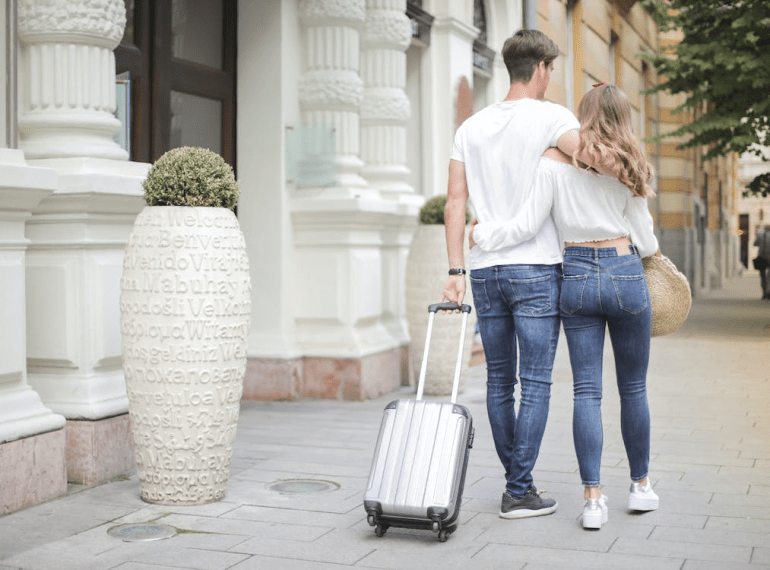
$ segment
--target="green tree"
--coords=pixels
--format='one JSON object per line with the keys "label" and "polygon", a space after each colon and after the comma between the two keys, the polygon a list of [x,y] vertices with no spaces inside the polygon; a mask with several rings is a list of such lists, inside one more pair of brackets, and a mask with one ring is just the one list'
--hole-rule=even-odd
{"label": "green tree", "polygon": [[[688,136],[680,148],[703,146],[709,150],[702,157],[707,160],[734,152],[741,154],[747,152],[769,160],[756,145],[770,145],[770,2],[766,0],[642,0],[642,5],[647,8],[656,20],[662,32],[680,31],[683,35],[681,42],[658,53],[645,52],[640,56],[652,63],[658,74],[668,79],[647,92],[667,91],[673,94],[685,94],[685,102],[674,109],[674,113],[699,110],[692,122],[657,138]],[[770,172],[756,177],[748,186],[748,194],[770,196]]]}

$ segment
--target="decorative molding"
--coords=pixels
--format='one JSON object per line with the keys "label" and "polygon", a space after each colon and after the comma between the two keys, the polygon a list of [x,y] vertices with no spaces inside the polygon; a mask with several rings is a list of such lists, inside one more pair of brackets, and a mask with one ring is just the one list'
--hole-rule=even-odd
{"label": "decorative molding", "polygon": [[305,24],[323,25],[336,21],[343,21],[350,25],[360,25],[364,23],[366,15],[365,4],[364,0],[299,0],[299,15]]}
{"label": "decorative molding", "polygon": [[113,114],[116,108],[115,65],[114,49],[122,37],[126,19],[124,0],[19,0],[19,26],[22,43],[20,54],[20,110],[18,124],[20,135],[19,145],[28,159],[75,157],[91,157],[125,161],[129,154],[111,138],[120,129],[121,123]]}
{"label": "decorative molding", "polygon": [[471,43],[476,39],[479,33],[479,29],[458,19],[451,17],[446,17],[442,18],[435,18],[432,29],[437,32],[449,32],[462,38]]}
{"label": "decorative molding", "polygon": [[406,14],[409,19],[412,30],[412,41],[417,45],[427,48],[430,44],[431,29],[435,17],[422,9],[422,2],[417,0],[408,0],[406,8]]}
{"label": "decorative molding", "polygon": [[492,69],[495,62],[495,51],[490,48],[485,44],[476,39],[473,44],[473,62],[475,70],[481,71],[484,76],[491,78],[492,76]]}
{"label": "decorative molding", "polygon": [[361,106],[361,118],[365,121],[379,121],[384,120],[390,123],[395,122],[406,122],[410,116],[410,103],[406,95],[402,89],[396,88],[367,88],[365,97]]}
{"label": "decorative molding", "polygon": [[26,43],[86,43],[112,49],[117,46],[123,35],[126,22],[126,12],[123,0],[18,0],[18,28],[19,38]]}
{"label": "decorative molding", "polygon": [[412,35],[412,23],[405,13],[388,10],[368,10],[362,38],[362,48],[385,47],[391,49],[395,48],[403,51],[409,46]]}
{"label": "decorative molding", "polygon": [[357,73],[350,71],[328,70],[320,70],[307,72],[299,81],[299,97],[303,108],[337,108],[341,107],[352,108],[357,108],[360,104],[363,97],[363,82]]}

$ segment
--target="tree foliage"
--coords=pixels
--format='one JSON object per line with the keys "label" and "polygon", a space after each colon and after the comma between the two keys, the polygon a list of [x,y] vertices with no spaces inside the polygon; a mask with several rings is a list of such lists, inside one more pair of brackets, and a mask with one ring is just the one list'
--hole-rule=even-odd
{"label": "tree foliage", "polygon": [[[662,32],[681,32],[684,36],[679,44],[662,48],[661,54],[646,52],[640,55],[653,64],[658,74],[667,79],[646,92],[668,91],[673,94],[684,94],[686,100],[672,112],[695,111],[693,121],[658,138],[687,137],[681,148],[704,146],[707,150],[703,157],[707,160],[734,152],[741,154],[747,152],[767,159],[756,145],[770,145],[770,2],[766,0],[642,0],[643,4],[655,18]],[[749,193],[770,196],[770,175],[761,175],[748,185]]]}

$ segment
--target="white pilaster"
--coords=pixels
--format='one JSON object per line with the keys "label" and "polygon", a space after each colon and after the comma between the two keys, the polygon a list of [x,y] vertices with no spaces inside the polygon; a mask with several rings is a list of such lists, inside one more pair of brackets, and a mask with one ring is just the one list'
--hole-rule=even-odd
{"label": "white pilaster", "polygon": [[111,139],[121,123],[113,116],[116,107],[114,50],[122,37],[126,19],[123,0],[18,0],[18,29],[21,46],[19,84],[20,117],[19,121],[20,145],[28,159],[85,156],[123,160],[127,159],[127,153]]}
{"label": "white pilaster", "polygon": [[44,406],[39,395],[28,385],[26,368],[25,259],[28,242],[24,235],[25,222],[29,219],[31,210],[45,197],[52,193],[56,185],[56,172],[50,169],[32,168],[26,164],[20,150],[0,149],[0,323],[6,324],[0,328],[0,422],[0,444],[62,428],[66,419]]}
{"label": "white pilaster", "polygon": [[324,123],[333,126],[336,132],[337,185],[319,191],[298,189],[291,205],[294,230],[294,273],[297,279],[296,303],[298,344],[305,356],[355,359],[396,348],[397,344],[382,324],[382,229],[386,219],[397,211],[397,203],[383,199],[360,175],[363,164],[360,155],[360,109],[364,85],[359,74],[360,38],[366,12],[364,0],[343,0],[336,2],[317,0],[299,0],[299,16],[303,26],[306,68],[300,80],[299,100],[305,125]]}
{"label": "white pilaster", "polygon": [[239,160],[238,175],[241,192],[238,208],[238,215],[249,253],[251,278],[254,293],[248,349],[250,359],[286,361],[299,358],[294,329],[295,287],[292,268],[293,248],[289,193],[286,188],[286,125],[297,123],[300,115],[297,88],[300,75],[301,39],[296,3],[279,0],[240,0],[238,4],[239,27],[243,30],[260,29],[259,34],[243,33],[238,34],[238,122],[248,127],[236,129],[238,154],[248,160]]}
{"label": "white pilaster", "polygon": [[27,222],[26,233],[31,242],[27,253],[28,374],[30,383],[40,394],[47,406],[70,419],[96,420],[127,412],[128,405],[122,368],[119,317],[120,280],[125,247],[136,216],[144,205],[141,186],[149,165],[130,162],[88,158],[33,160],[34,165],[53,168],[59,173],[59,185],[55,193],[45,199],[34,209],[32,218]]}
{"label": "white pilaster", "polygon": [[466,22],[453,16],[435,18],[431,32],[430,65],[430,89],[434,105],[430,110],[432,114],[430,122],[432,129],[431,135],[433,156],[432,195],[446,193],[448,177],[449,158],[455,132],[455,107],[460,80],[465,77],[473,85],[473,42],[478,34],[478,29]]}
{"label": "white pilaster", "polygon": [[320,0],[299,0],[299,17],[304,27],[305,71],[299,82],[299,94],[303,124],[310,126],[324,125],[334,129],[336,141],[336,188],[325,193],[337,196],[359,196],[363,193],[371,194],[366,182],[361,176],[362,163],[360,153],[360,109],[363,93],[363,83],[359,74],[359,51],[361,30],[365,17],[364,0],[343,0],[335,2]]}
{"label": "white pilaster", "polygon": [[149,165],[128,162],[126,152],[111,140],[120,123],[112,114],[115,109],[115,63],[113,51],[122,37],[126,19],[123,0],[18,0],[20,50],[20,144],[31,165],[53,168],[58,174],[58,188],[34,208],[25,230],[30,243],[26,258],[27,280],[27,361],[29,382],[41,396],[46,405],[69,419],[97,420],[127,412],[127,400],[122,369],[119,321],[119,293],[124,249],[135,218],[143,206],[141,183]]}
{"label": "white pilaster", "polygon": [[362,157],[364,162],[363,177],[386,199],[396,200],[401,203],[398,213],[384,228],[382,254],[383,321],[390,334],[403,346],[408,346],[409,339],[405,300],[405,273],[409,247],[416,225],[416,217],[423,200],[408,183],[407,153],[416,149],[407,149],[407,122],[410,116],[410,102],[405,92],[406,78],[406,50],[411,40],[411,23],[405,13],[406,0],[366,0],[366,20],[362,37],[361,54],[361,73],[364,85],[361,115]]}

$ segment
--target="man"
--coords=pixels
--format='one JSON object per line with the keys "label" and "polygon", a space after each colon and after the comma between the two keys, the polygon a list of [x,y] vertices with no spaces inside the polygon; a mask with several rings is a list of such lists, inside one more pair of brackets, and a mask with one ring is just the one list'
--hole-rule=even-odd
{"label": "man", "polygon": [[770,268],[770,225],[765,225],[763,229],[757,233],[754,245],[758,247],[758,256],[754,261],[754,267],[760,271],[760,275],[763,300],[770,299],[770,285],[768,277],[768,268]]}
{"label": "man", "polygon": [[[552,370],[560,326],[559,309],[561,246],[553,221],[549,219],[532,240],[516,246],[487,253],[475,247],[471,252],[471,284],[487,365],[487,408],[496,450],[505,470],[506,482],[499,517],[511,519],[551,514],[558,508],[555,500],[542,498],[534,485],[531,472],[537,458],[548,415]],[[480,221],[500,221],[512,218],[525,201],[533,181],[540,156],[549,146],[557,146],[570,155],[577,147],[579,123],[570,111],[559,105],[543,101],[559,48],[547,36],[536,30],[523,29],[518,31],[504,43],[503,56],[511,80],[509,92],[503,101],[483,109],[465,121],[457,131],[451,155],[445,221],[450,273],[443,292],[446,300],[461,303],[465,293],[465,273],[463,251],[466,201],[470,198],[475,217]],[[521,388],[518,418],[514,409],[516,376],[517,342]]]}

